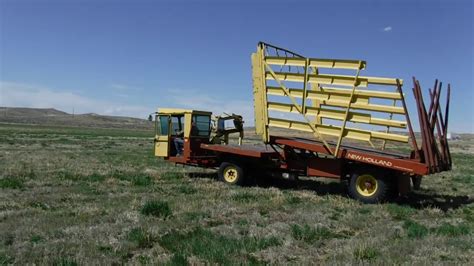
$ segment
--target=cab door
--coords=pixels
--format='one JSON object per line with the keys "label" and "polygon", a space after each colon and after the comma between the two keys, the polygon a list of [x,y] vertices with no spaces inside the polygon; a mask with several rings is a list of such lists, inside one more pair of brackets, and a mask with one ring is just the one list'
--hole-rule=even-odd
{"label": "cab door", "polygon": [[155,128],[155,156],[160,157],[169,157],[170,149],[170,135],[171,119],[170,115],[159,115],[156,117]]}

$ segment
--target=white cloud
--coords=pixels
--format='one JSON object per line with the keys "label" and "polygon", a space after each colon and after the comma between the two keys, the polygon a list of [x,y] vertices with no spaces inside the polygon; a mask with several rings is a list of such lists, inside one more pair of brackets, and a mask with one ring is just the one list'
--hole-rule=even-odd
{"label": "white cloud", "polygon": [[142,91],[143,89],[143,88],[132,86],[121,84],[115,83],[110,85],[111,88],[114,89],[121,91]]}
{"label": "white cloud", "polygon": [[53,108],[68,112],[72,112],[73,107],[76,113],[96,113],[104,115],[109,115],[128,116],[142,118],[146,118],[148,114],[155,110],[153,107],[148,107],[140,105],[133,105],[120,103],[113,101],[99,100],[84,96],[71,91],[59,91],[40,86],[13,82],[0,81],[0,106],[19,107],[46,108]]}
{"label": "white cloud", "polygon": [[392,30],[392,27],[390,26],[388,26],[383,29],[384,32],[388,32]]}

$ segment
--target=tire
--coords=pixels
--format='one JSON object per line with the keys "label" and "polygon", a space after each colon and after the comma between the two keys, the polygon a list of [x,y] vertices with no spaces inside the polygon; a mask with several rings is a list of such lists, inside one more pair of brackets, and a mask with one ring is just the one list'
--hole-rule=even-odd
{"label": "tire", "polygon": [[245,177],[243,168],[240,166],[234,163],[227,162],[223,162],[220,166],[218,172],[218,174],[219,180],[225,183],[233,185],[243,185]]}
{"label": "tire", "polygon": [[390,197],[390,191],[392,184],[383,176],[383,172],[375,171],[362,171],[357,173],[352,174],[349,185],[349,193],[351,197],[364,203],[371,204],[382,202],[386,200]]}

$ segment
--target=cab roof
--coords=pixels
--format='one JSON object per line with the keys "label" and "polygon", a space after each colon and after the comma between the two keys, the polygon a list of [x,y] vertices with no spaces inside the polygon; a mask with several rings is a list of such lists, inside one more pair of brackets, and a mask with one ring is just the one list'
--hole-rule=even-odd
{"label": "cab roof", "polygon": [[196,110],[187,109],[173,108],[159,108],[157,113],[159,114],[163,114],[176,115],[188,113],[195,114],[208,115],[212,115],[212,112]]}

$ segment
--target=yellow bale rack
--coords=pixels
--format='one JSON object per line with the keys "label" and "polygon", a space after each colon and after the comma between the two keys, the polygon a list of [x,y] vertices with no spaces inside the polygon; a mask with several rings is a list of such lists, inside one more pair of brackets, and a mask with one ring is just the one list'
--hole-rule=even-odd
{"label": "yellow bale rack", "polygon": [[[407,127],[404,97],[400,89],[403,82],[402,79],[362,76],[361,72],[366,68],[367,62],[360,60],[346,60],[307,58],[285,49],[261,42],[252,57],[253,85],[256,133],[260,135],[265,143],[269,142],[269,127],[275,127],[310,132],[319,140],[323,142],[325,146],[331,154],[337,155],[340,147],[344,139],[349,139],[366,142],[375,148],[374,139],[381,140],[383,150],[387,141],[408,143],[408,136],[401,132],[396,133],[390,132],[391,128],[403,129]],[[327,137],[337,138],[335,150],[328,144]]]}

